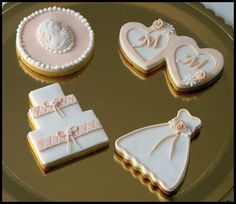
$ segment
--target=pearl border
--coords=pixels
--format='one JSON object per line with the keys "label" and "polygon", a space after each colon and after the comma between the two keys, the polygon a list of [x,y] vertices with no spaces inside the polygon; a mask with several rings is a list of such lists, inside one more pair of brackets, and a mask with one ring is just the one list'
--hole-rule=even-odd
{"label": "pearl border", "polygon": [[[60,70],[68,68],[72,66],[77,65],[83,62],[90,53],[92,51],[94,44],[94,32],[91,27],[86,18],[83,17],[79,12],[75,12],[74,10],[62,8],[61,7],[53,6],[55,7],[50,7],[42,9],[39,10],[34,12],[26,17],[23,18],[23,19],[18,26],[16,34],[16,43],[18,50],[20,54],[24,59],[26,61],[31,65],[36,67],[40,69],[49,70]],[[89,38],[90,38],[88,47],[87,48],[76,60],[60,65],[56,64],[50,65],[52,64],[46,64],[41,62],[34,59],[28,54],[26,52],[22,43],[21,36],[22,31],[25,24],[32,19],[37,16],[47,12],[51,12],[52,11],[61,11],[66,13],[70,13],[72,14],[80,20],[88,30],[89,32]]]}

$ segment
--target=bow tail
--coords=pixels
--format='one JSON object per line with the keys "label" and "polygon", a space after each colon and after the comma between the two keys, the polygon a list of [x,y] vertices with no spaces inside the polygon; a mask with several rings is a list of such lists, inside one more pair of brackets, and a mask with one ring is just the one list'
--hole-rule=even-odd
{"label": "bow tail", "polygon": [[176,135],[176,133],[172,134],[171,134],[165,137],[158,142],[152,149],[149,154],[150,157],[151,155],[154,151],[155,150],[156,150],[159,145],[166,140],[171,137],[177,136]]}
{"label": "bow tail", "polygon": [[73,142],[73,143],[77,146],[81,148],[82,146],[78,143],[76,142],[73,136],[71,137]]}
{"label": "bow tail", "polygon": [[175,146],[177,138],[178,138],[179,134],[180,133],[177,133],[173,140],[172,145],[170,151],[169,160],[171,160],[173,154],[173,150]]}
{"label": "bow tail", "polygon": [[70,145],[69,142],[70,144],[70,139],[69,135],[66,136],[67,140],[67,151],[70,152]]}
{"label": "bow tail", "polygon": [[59,106],[55,106],[55,109],[59,116],[59,113],[62,114],[60,116],[63,115],[61,116],[66,117],[66,115],[62,112],[64,111],[59,110],[61,109],[57,107]]}

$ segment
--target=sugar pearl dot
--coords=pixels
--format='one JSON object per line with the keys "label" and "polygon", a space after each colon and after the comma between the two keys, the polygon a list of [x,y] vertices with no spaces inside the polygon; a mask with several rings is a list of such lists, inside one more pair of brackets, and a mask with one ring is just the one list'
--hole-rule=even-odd
{"label": "sugar pearl dot", "polygon": [[89,25],[87,29],[90,31],[91,29],[91,25],[90,27]]}
{"label": "sugar pearl dot", "polygon": [[64,8],[62,8],[62,11],[65,12],[67,10]]}
{"label": "sugar pearl dot", "polygon": [[87,21],[84,17],[81,21],[84,23]]}
{"label": "sugar pearl dot", "polygon": [[74,14],[77,18],[79,15],[79,13],[77,12]]}
{"label": "sugar pearl dot", "polygon": [[36,66],[40,66],[40,62],[36,61],[35,64]]}
{"label": "sugar pearl dot", "polygon": [[37,11],[36,10],[35,15],[38,15],[39,13],[39,11]]}
{"label": "sugar pearl dot", "polygon": [[49,6],[48,11],[51,11],[52,9],[52,7],[50,7]]}
{"label": "sugar pearl dot", "polygon": [[47,64],[46,63],[46,68],[49,69],[51,67]]}
{"label": "sugar pearl dot", "polygon": [[66,12],[69,13],[70,11],[70,9],[67,9]]}
{"label": "sugar pearl dot", "polygon": [[52,9],[55,11],[57,8],[55,5]]}
{"label": "sugar pearl dot", "polygon": [[84,18],[83,17],[81,14],[79,17],[80,20]]}
{"label": "sugar pearl dot", "polygon": [[61,7],[58,7],[57,10],[60,11],[61,11]]}
{"label": "sugar pearl dot", "polygon": [[87,22],[86,21],[85,26],[89,26],[89,23]]}
{"label": "sugar pearl dot", "polygon": [[40,8],[39,13],[42,14],[43,12],[42,8],[41,10]]}
{"label": "sugar pearl dot", "polygon": [[45,67],[45,64],[41,64],[40,67],[43,68]]}
{"label": "sugar pearl dot", "polygon": [[43,11],[46,12],[47,12],[47,8],[44,8]]}

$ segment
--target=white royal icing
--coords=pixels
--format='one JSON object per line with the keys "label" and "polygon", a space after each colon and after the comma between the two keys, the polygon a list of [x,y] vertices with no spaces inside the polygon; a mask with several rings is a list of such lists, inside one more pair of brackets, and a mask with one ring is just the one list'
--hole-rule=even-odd
{"label": "white royal icing", "polygon": [[162,63],[165,62],[167,71],[172,83],[177,90],[178,91],[190,91],[206,84],[218,76],[223,69],[224,61],[223,55],[218,50],[210,48],[199,48],[195,40],[186,36],[179,36],[176,34],[174,26],[159,19],[154,21],[150,27],[147,27],[140,23],[136,22],[130,22],[123,25],[120,30],[119,41],[122,51],[127,58],[136,65],[134,68],[138,67],[139,71],[145,74],[147,74],[159,68]]}
{"label": "white royal icing", "polygon": [[157,55],[166,47],[168,40],[168,35],[162,31],[154,30],[150,31],[152,32],[147,32],[143,30],[139,29],[133,29],[128,32],[128,39],[130,43],[132,46],[136,51],[144,60],[148,61]]}
{"label": "white royal icing", "polygon": [[[74,104],[66,107],[60,110],[65,114],[65,117],[59,117],[57,113],[53,112],[46,114],[36,118],[32,117],[32,113],[29,111],[31,118],[36,126],[36,130],[34,130],[28,133],[28,138],[34,146],[35,151],[39,158],[41,163],[46,167],[50,168],[52,164],[59,161],[63,159],[67,162],[67,157],[77,153],[81,152],[81,155],[87,154],[91,151],[104,147],[108,142],[108,138],[106,134],[102,128],[98,129],[87,134],[81,136],[74,139],[79,145],[75,145],[73,141],[69,141],[70,148],[68,152],[68,150],[66,142],[47,149],[41,152],[37,145],[37,141],[44,138],[54,135],[59,131],[66,131],[73,126],[79,125],[85,122],[93,120],[96,116],[92,110],[82,111],[78,103]],[[29,95],[30,99],[33,103],[34,106],[38,106],[42,105],[45,101],[49,100],[53,100],[54,98],[59,96],[63,97],[65,95],[61,89],[60,85],[57,83],[30,92]]]}
{"label": "white royal icing", "polygon": [[[121,137],[116,141],[115,146],[116,150],[123,155],[125,159],[130,161],[137,168],[141,169],[141,172],[146,176],[150,176],[152,181],[153,182],[161,187],[165,192],[172,192],[179,186],[184,177],[188,162],[190,147],[191,136],[201,127],[201,122],[199,118],[191,116],[187,110],[181,109],[178,113],[176,118],[172,119],[167,123],[163,123],[146,127],[136,130]],[[187,127],[178,133],[174,125],[179,123],[180,120]]]}
{"label": "white royal icing", "polygon": [[71,30],[69,26],[64,23],[57,20],[51,19],[46,19],[38,25],[36,32],[36,35],[40,45],[51,52],[60,54],[68,51],[72,48],[73,44],[73,35]]}
{"label": "white royal icing", "polygon": [[183,45],[176,49],[176,50],[175,54],[176,64],[178,68],[179,74],[181,78],[185,83],[186,85],[190,85],[192,87],[206,78],[207,76],[200,78],[195,75],[200,72],[200,70],[206,74],[211,72],[215,65],[215,61],[212,57],[211,55],[204,53],[199,53],[195,51],[193,47],[187,45]]}
{"label": "white royal icing", "polygon": [[[79,13],[80,12],[75,12],[74,10],[62,8],[61,7],[53,6],[55,7],[50,7],[42,9],[39,10],[34,12],[26,17],[23,18],[23,19],[18,26],[17,30],[16,31],[16,45],[18,50],[23,58],[30,64],[40,69],[57,70],[61,70],[71,66],[77,65],[83,62],[86,58],[92,51],[94,46],[94,32],[91,27],[86,18]],[[25,25],[32,19],[39,15],[43,15],[45,13],[50,12],[53,11],[59,11],[67,13],[69,13],[75,16],[77,18],[74,20],[79,20],[82,22],[89,32],[89,38],[90,38],[88,47],[87,48],[76,60],[67,62],[68,63],[57,65],[59,64],[46,64],[44,63],[31,58],[30,54],[25,51],[24,44],[21,38],[23,31]],[[42,46],[44,46],[46,50],[47,48],[55,54],[61,54],[70,50],[73,46],[73,41],[68,47],[63,50],[57,50],[59,51],[50,48],[50,47],[43,43]],[[73,33],[72,35],[72,39],[73,37]],[[67,44],[66,42],[64,45]]]}

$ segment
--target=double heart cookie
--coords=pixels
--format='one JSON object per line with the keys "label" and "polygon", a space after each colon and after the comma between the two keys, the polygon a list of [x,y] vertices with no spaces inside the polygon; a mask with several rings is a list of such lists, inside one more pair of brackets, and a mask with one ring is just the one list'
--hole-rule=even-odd
{"label": "double heart cookie", "polygon": [[159,68],[164,63],[166,63],[168,76],[172,84],[177,91],[189,91],[198,89],[208,84],[216,79],[223,69],[224,61],[222,54],[215,49],[208,48],[200,49],[194,39],[186,36],[180,36],[176,35],[174,26],[162,21],[161,18],[153,22],[152,26],[147,27],[140,23],[134,22],[130,22],[122,26],[119,37],[119,41],[122,54],[143,74],[148,74]]}

